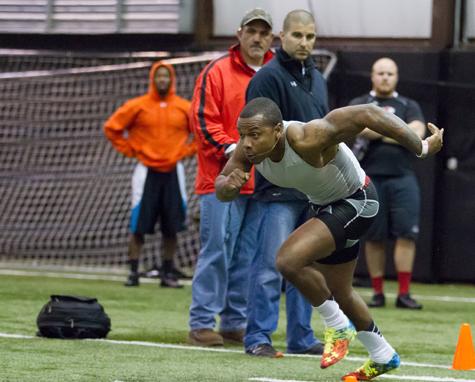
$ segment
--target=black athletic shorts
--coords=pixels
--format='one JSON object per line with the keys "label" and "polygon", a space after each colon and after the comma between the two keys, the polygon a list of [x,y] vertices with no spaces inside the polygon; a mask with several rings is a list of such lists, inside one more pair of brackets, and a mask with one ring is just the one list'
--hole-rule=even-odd
{"label": "black athletic shorts", "polygon": [[311,205],[314,212],[314,216],[326,224],[333,236],[336,244],[336,249],[333,253],[326,257],[316,262],[323,264],[339,264],[348,262],[357,258],[359,247],[359,240],[368,230],[378,212],[379,203],[376,190],[369,177],[366,177],[366,181],[364,186],[348,197],[325,206]]}
{"label": "black athletic shorts", "polygon": [[395,177],[379,176],[371,177],[376,189],[379,197],[380,207],[377,217],[365,236],[366,240],[383,241],[389,239],[402,238],[416,240],[419,233],[420,203],[420,195],[418,183],[415,175],[404,175]]}
{"label": "black athletic shorts", "polygon": [[182,167],[178,164],[176,170],[164,173],[157,172],[140,164],[135,169],[132,179],[132,208],[130,224],[130,229],[133,234],[151,234],[155,232],[155,224],[160,221],[160,229],[164,236],[173,236],[178,232],[185,228],[186,201],[184,190],[184,172]]}

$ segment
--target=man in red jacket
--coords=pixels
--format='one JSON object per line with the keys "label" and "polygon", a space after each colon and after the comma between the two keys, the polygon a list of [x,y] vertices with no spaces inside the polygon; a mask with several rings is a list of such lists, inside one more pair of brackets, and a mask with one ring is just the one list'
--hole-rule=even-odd
{"label": "man in red jacket", "polygon": [[[213,61],[204,68],[197,80],[192,101],[192,127],[198,142],[198,168],[195,191],[200,197],[200,231],[201,247],[192,284],[192,301],[190,309],[190,324],[189,342],[194,345],[209,346],[223,345],[224,341],[242,342],[246,321],[246,305],[248,290],[248,271],[255,247],[251,249],[252,235],[256,235],[252,221],[257,218],[256,212],[248,201],[253,191],[254,183],[253,178],[242,188],[240,197],[232,203],[222,203],[215,196],[214,182],[232,153],[239,138],[237,127],[238,116],[245,104],[245,93],[248,83],[257,70],[273,56],[269,49],[273,39],[271,16],[261,8],[256,8],[244,15],[237,33],[239,43],[231,47],[228,54]],[[220,334],[214,331],[217,315],[220,315]]]}
{"label": "man in red jacket", "polygon": [[181,287],[173,273],[174,267],[173,262],[177,244],[177,232],[184,228],[186,197],[184,190],[184,173],[183,166],[179,161],[184,157],[192,155],[196,152],[196,143],[190,139],[189,116],[190,102],[175,94],[175,72],[172,66],[158,61],[151,67],[148,93],[128,101],[117,110],[106,122],[104,128],[105,134],[117,151],[128,157],[135,157],[138,161],[132,179],[132,209],[130,225],[131,233],[129,245],[129,255],[130,273],[125,286],[139,286],[138,264],[140,251],[144,243],[144,235],[153,233],[156,222],[159,218],[163,241],[161,281],[161,287]]}

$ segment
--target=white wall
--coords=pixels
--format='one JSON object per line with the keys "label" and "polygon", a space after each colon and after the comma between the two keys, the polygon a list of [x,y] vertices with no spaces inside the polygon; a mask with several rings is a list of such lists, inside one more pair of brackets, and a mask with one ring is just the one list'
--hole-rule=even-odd
{"label": "white wall", "polygon": [[[255,7],[261,7],[267,10],[273,17],[275,34],[280,31],[284,17],[291,10],[300,8],[312,11],[316,18],[319,36],[332,37],[400,38],[431,38],[432,10],[432,0],[214,0],[214,35],[219,36],[226,36],[235,34],[243,15],[249,10]],[[469,0],[474,4],[475,0]]]}
{"label": "white wall", "polygon": [[475,0],[467,0],[466,4],[465,23],[466,21],[465,37],[470,38],[475,38]]}

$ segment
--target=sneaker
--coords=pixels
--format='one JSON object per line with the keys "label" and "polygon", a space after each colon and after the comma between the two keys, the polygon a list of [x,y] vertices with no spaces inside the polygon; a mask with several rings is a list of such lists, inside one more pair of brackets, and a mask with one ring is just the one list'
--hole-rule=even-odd
{"label": "sneaker", "polygon": [[399,367],[400,365],[400,357],[396,352],[388,363],[384,364],[377,363],[371,360],[366,361],[362,366],[355,371],[345,375],[342,378],[343,382],[347,377],[353,376],[359,381],[364,381],[371,380],[376,377],[382,374],[386,373]]}
{"label": "sneaker", "polygon": [[215,346],[224,346],[224,341],[222,336],[211,329],[197,329],[195,330],[190,330],[188,338],[188,343],[192,345],[208,347]]}
{"label": "sneaker", "polygon": [[383,293],[379,293],[373,295],[370,301],[367,305],[372,308],[384,307],[386,303],[385,299],[385,295]]}
{"label": "sneaker", "polygon": [[356,331],[354,326],[350,321],[348,327],[339,330],[329,327],[327,327],[324,332],[325,344],[320,366],[323,369],[328,367],[336,363],[345,357],[348,353],[349,344],[356,336]]}
{"label": "sneaker", "polygon": [[275,350],[273,346],[267,343],[263,343],[255,346],[246,350],[246,354],[253,356],[263,357],[274,358],[281,358],[285,355],[281,352]]}
{"label": "sneaker", "polygon": [[237,344],[242,344],[245,332],[242,328],[241,330],[229,331],[221,331],[219,332],[220,334],[223,338],[226,343]]}
{"label": "sneaker", "polygon": [[399,308],[411,309],[415,309],[417,310],[422,309],[422,305],[420,304],[408,294],[399,294],[396,300],[396,307]]}
{"label": "sneaker", "polygon": [[165,274],[161,279],[160,285],[161,287],[170,288],[183,288],[183,285],[179,283],[178,279],[172,274]]}
{"label": "sneaker", "polygon": [[293,354],[297,354],[316,355],[322,355],[324,351],[324,345],[320,342],[319,342],[315,344],[315,345],[308,349],[304,351],[301,351],[293,352]]}
{"label": "sneaker", "polygon": [[125,283],[124,282],[124,286],[129,287],[139,286],[139,277],[138,273],[130,273]]}

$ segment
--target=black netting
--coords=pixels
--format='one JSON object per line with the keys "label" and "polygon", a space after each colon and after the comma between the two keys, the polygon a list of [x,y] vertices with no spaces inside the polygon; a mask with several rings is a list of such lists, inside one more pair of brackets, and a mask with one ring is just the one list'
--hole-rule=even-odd
{"label": "black netting", "polygon": [[[150,64],[145,62],[142,67],[109,71],[97,70],[91,73],[77,73],[6,79],[0,80],[0,192],[2,196],[0,203],[0,255],[2,260],[31,262],[36,264],[49,263],[56,265],[100,266],[108,267],[122,264],[126,259],[130,205],[130,179],[135,161],[124,157],[117,153],[103,135],[102,128],[104,121],[124,101],[147,91]],[[198,214],[196,198],[192,193],[196,160],[187,158],[185,165],[189,198],[188,230],[179,235],[178,263],[182,266],[190,266],[196,257],[199,246],[197,219]],[[177,92],[189,99],[192,93],[195,77],[210,59],[205,59],[183,66],[177,64]],[[145,242],[144,257],[146,261],[159,252],[160,238],[158,234]]]}
{"label": "black netting", "polygon": [[0,72],[13,72],[37,70],[55,70],[69,68],[91,67],[95,66],[139,62],[147,60],[155,60],[168,57],[169,53],[148,52],[124,54],[120,55],[114,54],[97,54],[87,53],[82,55],[74,54],[62,54],[55,52],[22,51],[0,50]]}
{"label": "black netting", "polygon": [[[136,62],[128,66],[123,64],[112,67],[94,67],[86,65],[83,71],[76,69],[84,64],[83,58],[60,57],[49,67],[51,56],[43,59],[39,56],[34,66],[31,59],[23,66],[9,67],[12,72],[24,71],[24,75],[0,73],[0,209],[0,261],[40,265],[71,266],[112,268],[124,264],[127,258],[128,226],[130,210],[130,181],[135,161],[118,154],[104,136],[102,130],[103,123],[123,102],[147,91],[150,62]],[[180,266],[193,266],[199,249],[198,202],[193,190],[196,162],[194,158],[185,160],[189,204],[187,220],[188,230],[180,234],[177,261]],[[211,58],[210,56],[169,60],[177,71],[177,93],[190,100],[196,76]],[[144,260],[149,263],[160,252],[160,233],[147,238],[143,255]],[[328,55],[320,54],[317,62],[322,70],[329,62]],[[30,73],[25,70],[53,70],[49,75]],[[1,64],[20,61],[1,57]],[[75,69],[68,71],[64,69],[70,64]]]}

